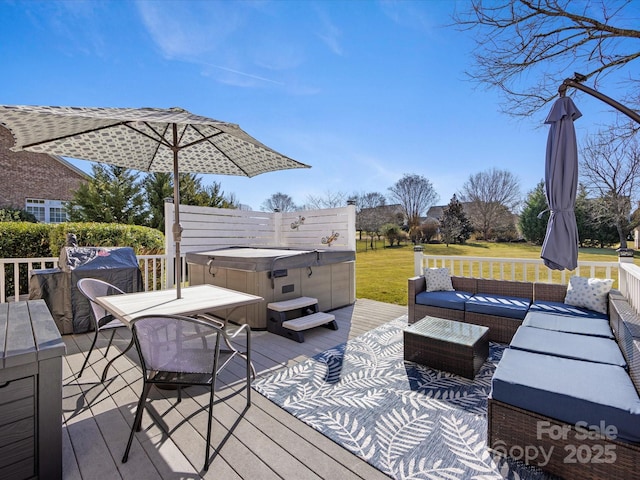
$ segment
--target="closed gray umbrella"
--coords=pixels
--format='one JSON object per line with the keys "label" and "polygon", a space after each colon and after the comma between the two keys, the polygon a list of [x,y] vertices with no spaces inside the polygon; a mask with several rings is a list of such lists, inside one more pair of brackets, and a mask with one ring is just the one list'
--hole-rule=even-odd
{"label": "closed gray umbrella", "polygon": [[222,174],[251,177],[263,173],[285,169],[310,167],[277,152],[264,145],[235,125],[196,115],[180,108],[163,109],[147,108],[104,108],[25,106],[0,106],[0,122],[12,132],[15,142],[14,151],[26,150],[99,162],[149,172],[173,172],[175,220],[173,231],[175,240],[177,297],[180,298],[181,275],[180,258],[181,227],[179,221],[179,195],[178,172]]}
{"label": "closed gray umbrella", "polygon": [[556,270],[573,270],[577,267],[578,245],[578,233],[574,209],[575,205],[578,177],[578,158],[576,136],[573,122],[582,115],[570,98],[562,96],[554,103],[545,123],[550,125],[547,145],[545,169],[545,190],[550,212],[545,238],[542,246],[541,257],[548,268]]}

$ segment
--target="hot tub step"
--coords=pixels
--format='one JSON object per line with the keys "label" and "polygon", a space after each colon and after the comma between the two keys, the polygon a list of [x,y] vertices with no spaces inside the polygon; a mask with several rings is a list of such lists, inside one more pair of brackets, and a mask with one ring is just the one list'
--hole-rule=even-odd
{"label": "hot tub step", "polygon": [[[295,331],[302,331],[330,323],[335,323],[335,316],[324,312],[318,312],[313,314],[286,321],[282,323],[282,327]],[[337,329],[337,326],[333,329]]]}
{"label": "hot tub step", "polygon": [[273,302],[268,304],[268,308],[267,331],[292,339],[302,343],[304,339],[303,331],[320,326],[337,330],[338,328],[334,315],[318,311],[318,303],[317,299],[309,297],[301,297],[279,302]]}
{"label": "hot tub step", "polygon": [[268,309],[278,312],[285,312],[310,306],[312,306],[318,303],[317,299],[310,297],[299,297],[288,300],[276,302],[272,302],[267,305]]}

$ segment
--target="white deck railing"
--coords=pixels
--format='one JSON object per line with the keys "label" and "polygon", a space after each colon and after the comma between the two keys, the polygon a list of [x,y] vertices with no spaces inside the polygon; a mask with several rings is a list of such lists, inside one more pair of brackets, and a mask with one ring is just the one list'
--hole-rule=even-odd
{"label": "white deck railing", "polygon": [[630,262],[621,262],[619,265],[619,285],[618,287],[622,294],[626,297],[630,304],[637,313],[640,313],[640,267]]}
{"label": "white deck railing", "polygon": [[469,277],[516,281],[527,281],[567,284],[570,276],[579,275],[600,278],[617,278],[619,263],[615,262],[579,262],[577,269],[571,272],[565,271],[560,272],[552,270],[546,267],[541,259],[499,258],[490,257],[446,256],[426,255],[416,252],[415,257],[415,275],[421,275],[425,267],[447,267],[452,275],[464,277]]}
{"label": "white deck railing", "polygon": [[[16,301],[26,299],[29,293],[28,289],[20,288],[20,283],[25,284],[25,278],[27,285],[31,270],[58,267],[58,257],[40,257],[38,258],[10,258],[0,259],[0,304],[9,301]],[[154,290],[166,288],[173,285],[173,281],[168,282],[167,255],[137,255],[143,279],[144,290]],[[6,292],[6,286],[9,279],[7,273],[12,272],[9,276],[13,279],[22,279],[22,282],[14,280],[11,292]],[[182,261],[184,275],[183,282],[188,284],[188,278],[185,259],[183,256]]]}

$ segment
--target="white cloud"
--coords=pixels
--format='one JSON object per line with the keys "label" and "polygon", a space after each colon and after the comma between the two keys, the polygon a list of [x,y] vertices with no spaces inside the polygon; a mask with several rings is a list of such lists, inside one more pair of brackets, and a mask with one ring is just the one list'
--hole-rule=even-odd
{"label": "white cloud", "polygon": [[138,1],[137,6],[144,25],[155,43],[160,49],[165,57],[169,58],[190,59],[208,52],[216,51],[221,46],[237,31],[242,23],[240,12],[236,9],[229,8],[227,2],[174,2],[168,1],[158,2]]}
{"label": "white cloud", "polygon": [[[290,37],[291,32],[281,32],[279,18],[273,16],[265,2],[169,2],[152,2],[140,0],[137,5],[142,21],[150,37],[165,58],[193,63],[202,67],[202,75],[223,84],[244,88],[285,87],[294,95],[307,95],[317,93],[314,87],[287,86],[278,72],[292,72],[303,63],[305,58],[303,46]],[[258,32],[252,28],[255,22],[263,26]]]}
{"label": "white cloud", "polygon": [[401,26],[426,31],[431,30],[435,26],[434,21],[425,13],[429,10],[424,8],[425,3],[419,2],[418,3],[405,1],[391,0],[381,0],[379,3],[383,13],[394,22]]}
{"label": "white cloud", "polygon": [[340,41],[342,34],[341,30],[332,22],[327,13],[323,10],[316,8],[321,23],[322,31],[316,34],[327,46],[333,53],[340,56],[344,56],[344,51]]}

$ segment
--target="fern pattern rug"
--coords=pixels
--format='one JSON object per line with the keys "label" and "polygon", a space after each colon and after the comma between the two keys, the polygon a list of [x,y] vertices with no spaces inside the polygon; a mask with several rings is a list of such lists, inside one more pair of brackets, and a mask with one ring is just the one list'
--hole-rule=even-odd
{"label": "fern pattern rug", "polygon": [[451,374],[403,361],[403,328],[407,326],[407,317],[403,316],[354,339],[319,354],[308,360],[255,381],[253,388],[276,404],[394,479],[551,479],[539,469],[530,468],[495,455],[486,446],[487,419],[486,412],[492,374],[502,354],[503,346],[491,343],[489,358],[473,381]]}

